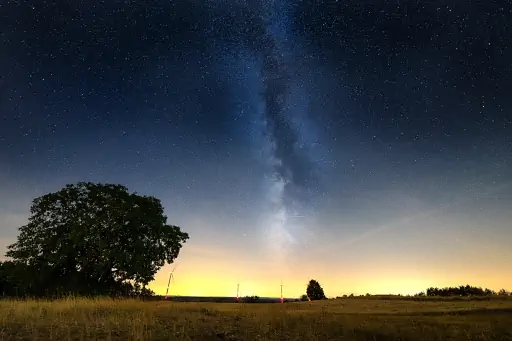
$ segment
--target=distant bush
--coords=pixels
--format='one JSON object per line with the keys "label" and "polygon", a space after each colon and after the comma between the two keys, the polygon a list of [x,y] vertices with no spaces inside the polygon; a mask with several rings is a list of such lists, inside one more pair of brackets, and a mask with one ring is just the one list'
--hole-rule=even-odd
{"label": "distant bush", "polygon": [[245,303],[256,303],[260,301],[260,297],[258,296],[246,296],[242,298],[242,302]]}

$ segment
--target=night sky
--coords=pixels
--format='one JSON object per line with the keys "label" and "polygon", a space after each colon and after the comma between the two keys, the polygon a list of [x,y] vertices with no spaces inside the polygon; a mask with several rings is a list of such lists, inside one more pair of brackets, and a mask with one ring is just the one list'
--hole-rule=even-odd
{"label": "night sky", "polygon": [[[178,258],[172,294],[234,296],[239,282],[241,295],[278,296],[282,279],[286,298],[302,294],[310,277],[319,281],[328,296],[355,293],[416,293],[428,287],[465,284],[512,289],[512,53],[512,5],[510,1],[309,1],[273,0],[37,1],[0,1],[0,249],[15,241],[18,227],[27,222],[31,199],[78,181],[123,183],[132,191],[161,198],[168,220],[191,235]],[[170,266],[165,266],[151,286],[159,294],[164,293]]]}

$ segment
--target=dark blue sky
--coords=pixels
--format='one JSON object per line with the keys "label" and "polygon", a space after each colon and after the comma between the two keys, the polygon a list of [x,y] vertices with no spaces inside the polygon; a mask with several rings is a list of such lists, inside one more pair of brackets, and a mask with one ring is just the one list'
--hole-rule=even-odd
{"label": "dark blue sky", "polygon": [[[344,290],[396,290],[385,279],[372,287],[361,273],[381,271],[390,278],[415,277],[406,271],[394,273],[393,266],[409,262],[411,270],[420,267],[434,250],[438,257],[455,257],[452,265],[470,257],[498,263],[512,256],[503,243],[512,236],[510,217],[512,144],[511,139],[512,39],[510,2],[408,1],[324,1],[199,1],[187,0],[146,3],[130,1],[48,2],[6,1],[0,7],[0,245],[10,244],[27,218],[31,199],[75,181],[121,182],[133,191],[156,196],[163,201],[170,222],[179,225],[192,236],[180,257],[189,278],[206,277],[205,268],[229,268],[231,258],[260,276],[231,273],[261,291],[273,278],[267,260],[299,288],[307,278],[297,277],[297,263],[332,284],[326,291],[334,294]],[[461,264],[459,273],[446,265],[426,269],[427,276],[397,290],[421,290],[426,282],[438,285],[460,281],[469,273]],[[495,269],[487,286],[512,284],[512,279]],[[352,282],[331,268],[344,268]],[[181,292],[207,292],[198,286]]]}

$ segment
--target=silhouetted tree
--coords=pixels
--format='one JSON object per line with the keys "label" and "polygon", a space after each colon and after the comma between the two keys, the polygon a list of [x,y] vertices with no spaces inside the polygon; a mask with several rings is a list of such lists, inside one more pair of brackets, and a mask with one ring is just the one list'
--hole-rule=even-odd
{"label": "silhouetted tree", "polygon": [[309,300],[307,295],[305,294],[303,294],[300,299],[302,301],[308,301]]}
{"label": "silhouetted tree", "polygon": [[[149,294],[146,285],[153,279],[155,274],[166,262],[171,263],[176,259],[183,244],[190,237],[177,226],[168,225],[160,201],[154,197],[130,194],[125,186],[109,184],[98,184],[81,182],[75,185],[69,185],[57,192],[34,199],[30,211],[29,223],[21,227],[17,242],[9,246],[6,255],[15,261],[9,267],[31,269],[30,287],[25,286],[25,292],[38,296],[57,295],[72,293],[93,295],[98,294]],[[20,285],[18,278],[13,281]]]}
{"label": "silhouetted tree", "polygon": [[308,284],[306,292],[307,296],[312,300],[321,300],[326,299],[326,298],[323,290],[318,281],[312,279]]}
{"label": "silhouetted tree", "polygon": [[496,295],[496,292],[490,289],[487,289],[486,287],[485,291],[485,295],[488,296]]}
{"label": "silhouetted tree", "polygon": [[509,294],[509,292],[507,290],[503,289],[501,289],[498,293],[498,295],[503,296],[508,296]]}

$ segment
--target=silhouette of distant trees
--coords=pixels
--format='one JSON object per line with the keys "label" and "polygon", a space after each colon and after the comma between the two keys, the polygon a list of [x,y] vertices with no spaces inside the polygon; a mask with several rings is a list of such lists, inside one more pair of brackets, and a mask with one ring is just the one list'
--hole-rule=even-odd
{"label": "silhouette of distant trees", "polygon": [[[491,289],[471,286],[467,284],[466,286],[452,287],[439,288],[435,287],[431,287],[427,289],[425,293],[420,293],[427,296],[438,296],[442,297],[455,296],[490,296],[497,295],[497,293]],[[507,293],[503,288],[500,294]],[[420,296],[420,294],[417,295]]]}
{"label": "silhouette of distant trees", "polygon": [[0,295],[9,296],[57,297],[70,294],[81,295],[107,295],[120,296],[149,295],[153,293],[146,287],[160,268],[166,263],[172,263],[178,256],[180,249],[190,236],[177,226],[168,225],[160,201],[153,197],[129,193],[126,187],[119,185],[80,182],[74,185],[68,185],[58,192],[47,194],[33,200],[30,210],[31,215],[28,224],[19,228],[20,232],[16,242],[9,246],[6,255],[11,261],[0,262]]}
{"label": "silhouette of distant trees", "polygon": [[508,296],[512,295],[512,293],[504,289],[502,289],[497,292],[487,288],[475,287],[476,286],[464,285],[466,286],[440,288],[432,287],[422,292],[420,292],[414,295],[404,295],[400,294],[392,295],[372,295],[368,294],[362,295],[356,295],[352,294],[348,295],[337,296],[336,299],[349,298],[363,298],[386,299],[428,299],[428,297],[444,297],[448,298],[461,297],[480,297],[485,299],[487,297]]}
{"label": "silhouette of distant trees", "polygon": [[507,296],[511,295],[511,293],[504,289],[501,289],[498,293],[498,295],[503,296]]}
{"label": "silhouette of distant trees", "polygon": [[256,296],[246,296],[242,298],[242,302],[245,303],[258,303],[260,301],[260,297],[255,295]]}

